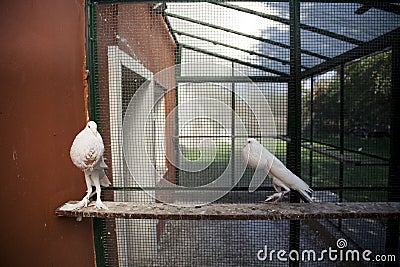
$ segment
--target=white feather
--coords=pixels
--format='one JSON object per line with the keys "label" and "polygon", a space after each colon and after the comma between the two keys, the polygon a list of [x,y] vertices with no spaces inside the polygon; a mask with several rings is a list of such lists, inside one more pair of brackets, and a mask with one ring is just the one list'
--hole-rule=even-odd
{"label": "white feather", "polygon": [[74,206],[69,206],[69,208],[80,208],[87,205],[92,192],[92,186],[96,186],[97,200],[96,207],[101,208],[108,208],[100,201],[100,191],[101,193],[100,185],[106,187],[111,184],[104,170],[108,168],[108,167],[105,163],[103,155],[104,153],[104,144],[101,136],[97,131],[97,126],[95,122],[89,121],[84,129],[78,133],[73,142],[70,151],[70,156],[73,163],[85,173],[85,178],[88,190],[86,196]]}
{"label": "white feather", "polygon": [[285,186],[289,188],[297,191],[301,194],[310,202],[312,202],[312,198],[307,194],[312,192],[312,189],[301,179],[286,168],[284,164],[254,138],[249,138],[247,143],[243,148],[242,152],[242,156],[247,165],[255,169],[264,169],[267,173],[270,178],[276,178],[272,180],[278,179],[274,182],[274,186],[279,188]]}
{"label": "white feather", "polygon": [[97,164],[103,156],[104,150],[104,146],[103,141],[101,135],[97,133],[97,127],[94,123],[89,122],[85,128],[76,136],[73,142],[71,147],[70,152],[71,159],[76,166],[82,170],[92,169],[96,166],[97,167],[101,167]]}

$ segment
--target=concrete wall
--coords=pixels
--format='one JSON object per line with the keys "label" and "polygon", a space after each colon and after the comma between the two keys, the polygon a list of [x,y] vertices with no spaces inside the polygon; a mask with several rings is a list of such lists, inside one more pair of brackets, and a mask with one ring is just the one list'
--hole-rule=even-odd
{"label": "concrete wall", "polygon": [[85,187],[83,175],[72,163],[69,157],[69,149],[75,135],[85,126],[85,115],[83,69],[85,51],[84,20],[84,0],[43,0],[39,1],[27,0],[1,0],[0,5],[0,30],[1,34],[0,51],[0,165],[0,209],[2,213],[0,223],[1,266],[94,266],[94,253],[91,220],[84,220],[78,224],[74,219],[58,218],[53,214],[57,206],[70,199],[79,199],[84,195]]}

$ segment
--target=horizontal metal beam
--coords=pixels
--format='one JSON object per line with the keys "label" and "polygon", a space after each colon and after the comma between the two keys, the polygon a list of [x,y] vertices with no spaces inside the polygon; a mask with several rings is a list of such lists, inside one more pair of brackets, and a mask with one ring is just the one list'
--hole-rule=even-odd
{"label": "horizontal metal beam", "polygon": [[372,2],[367,2],[361,7],[355,11],[355,14],[361,15],[368,11],[369,9],[374,8],[381,10],[399,15],[400,15],[400,6],[391,4],[392,3],[386,3],[380,2],[382,3]]}
{"label": "horizontal metal beam", "polygon": [[373,7],[367,4],[365,5],[364,5],[359,8],[355,11],[355,14],[360,15],[361,15],[368,11]]}
{"label": "horizontal metal beam", "polygon": [[340,65],[341,64],[350,62],[357,59],[383,50],[391,46],[394,42],[398,42],[400,38],[400,28],[399,28],[376,38],[348,51],[320,64],[315,66],[309,70],[303,71],[301,75],[302,79],[308,78],[314,75],[316,75],[332,69]]}
{"label": "horizontal metal beam", "polygon": [[302,143],[301,146],[302,147],[309,150],[320,154],[331,158],[344,163],[350,163],[355,165],[359,165],[361,164],[361,160],[356,158],[345,156],[346,155],[340,153],[336,153],[332,151],[326,149],[313,146],[314,145],[306,144]]}
{"label": "horizontal metal beam", "polygon": [[275,76],[180,76],[176,77],[176,82],[185,83],[203,83],[207,82],[214,83],[237,83],[260,82],[265,82],[284,83],[288,82],[289,77]]}
{"label": "horizontal metal beam", "polygon": [[[212,4],[232,9],[250,14],[254,15],[281,23],[286,25],[290,25],[290,23],[289,19],[287,19],[280,17],[260,12],[246,8],[241,7],[236,5],[229,4],[224,2],[209,2]],[[301,29],[316,33],[322,35],[326,36],[342,41],[356,45],[360,45],[364,43],[364,42],[356,39],[345,36],[326,30],[304,24],[300,24]]]}
{"label": "horizontal metal beam", "polygon": [[[219,45],[247,53],[250,55],[253,55],[265,58],[273,61],[277,61],[278,62],[283,64],[281,65],[289,65],[290,63],[289,61],[274,57],[270,56],[254,51],[241,48],[221,42],[214,40],[202,37],[192,34],[176,30],[172,30],[174,34],[185,36],[196,39],[204,41],[211,43],[215,45]],[[309,69],[308,67],[304,66],[301,67],[304,69]]]}
{"label": "horizontal metal beam", "polygon": [[257,69],[274,74],[286,77],[288,77],[287,73],[282,72],[259,65],[251,63],[234,58],[219,54],[203,49],[180,43],[181,47],[187,49],[194,51],[212,56],[226,60],[243,65],[251,67]]}
{"label": "horizontal metal beam", "polygon": [[[359,151],[354,149],[346,148],[344,148],[345,151],[359,155],[361,155],[380,160],[388,162],[389,160],[389,158],[369,153],[363,151]],[[304,142],[307,142],[315,144],[318,144],[329,147],[331,149],[339,150],[341,147],[337,145],[331,144],[329,143],[316,140],[311,140],[306,138],[302,138],[303,143]],[[279,139],[290,142],[291,141],[286,138],[281,136]]]}
{"label": "horizontal metal beam", "polygon": [[[244,192],[242,191],[248,192],[248,186],[225,187],[221,186],[209,188],[203,187],[198,188],[194,187],[186,187],[188,188],[180,187],[169,187],[167,186],[163,187],[159,186],[145,187],[128,187],[130,186],[120,187],[111,186],[101,189],[107,191],[123,191],[127,192],[136,191],[177,191],[175,192],[184,191],[221,191]],[[381,191],[396,190],[400,192],[400,187],[394,186],[317,186],[319,187],[313,186],[313,192],[324,191]],[[256,191],[276,191],[272,186],[261,186],[256,189]]]}
{"label": "horizontal metal beam", "polygon": [[[110,202],[103,202],[109,209],[97,209],[94,205],[71,211],[67,210],[63,210],[64,204],[55,211],[56,215],[62,217],[114,218],[135,219],[187,220],[294,220],[317,219],[349,219],[372,218],[400,218],[400,203],[396,202],[370,202],[322,203],[292,203],[279,205],[253,204],[225,204],[193,205],[193,207],[186,207],[182,205],[178,205],[174,206],[161,203]],[[69,204],[75,204],[72,200]]]}
{"label": "horizontal metal beam", "polygon": [[[279,42],[264,38],[241,32],[209,23],[183,16],[167,12],[165,14],[170,17],[197,24],[208,27],[227,32],[242,36],[262,42],[266,43],[283,48],[288,49],[290,49],[290,45],[284,44]],[[329,60],[331,58],[326,56],[313,52],[303,49],[302,48],[301,53],[318,58],[325,60]]]}

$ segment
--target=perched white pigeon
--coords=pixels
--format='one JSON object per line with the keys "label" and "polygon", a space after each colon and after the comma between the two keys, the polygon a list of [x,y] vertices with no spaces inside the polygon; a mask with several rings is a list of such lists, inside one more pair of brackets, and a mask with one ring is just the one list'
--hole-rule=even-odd
{"label": "perched white pigeon", "polygon": [[313,202],[312,198],[307,194],[312,192],[312,189],[301,179],[286,168],[284,164],[254,138],[249,138],[247,142],[243,147],[242,154],[243,159],[247,165],[255,169],[264,169],[272,180],[273,186],[277,192],[266,199],[266,202],[271,200],[277,198],[273,203],[276,204],[292,189],[297,191],[309,202]]}
{"label": "perched white pigeon", "polygon": [[108,209],[106,205],[102,203],[100,196],[101,194],[101,189],[100,185],[106,187],[111,184],[104,170],[108,168],[104,161],[103,155],[104,151],[104,146],[102,138],[97,129],[97,124],[93,121],[89,121],[84,129],[75,137],[70,150],[70,156],[73,163],[84,172],[87,189],[87,193],[81,201],[75,204],[67,204],[62,207],[62,210],[72,210],[88,206],[90,197],[95,193],[92,193],[92,185],[96,188],[97,199],[95,203],[95,207],[101,209]]}

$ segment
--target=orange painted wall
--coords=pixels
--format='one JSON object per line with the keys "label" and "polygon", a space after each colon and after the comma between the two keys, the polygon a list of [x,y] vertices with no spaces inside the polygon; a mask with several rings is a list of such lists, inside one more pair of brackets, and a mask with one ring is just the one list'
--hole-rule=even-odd
{"label": "orange painted wall", "polygon": [[1,0],[0,5],[0,30],[1,34],[0,51],[0,177],[0,208],[1,212],[0,227],[0,266],[94,266],[94,253],[91,220],[84,220],[79,223],[73,219],[59,218],[54,215],[54,210],[66,200],[82,198],[85,190],[83,174],[72,164],[69,155],[69,149],[75,135],[85,125],[84,85],[82,75],[85,51],[84,20],[84,0]]}
{"label": "orange painted wall", "polygon": [[[175,63],[175,50],[176,46],[162,15],[157,13],[153,10],[152,5],[146,4],[120,4],[118,7],[118,32],[119,36],[125,39],[126,43],[119,41],[119,47],[128,54],[132,54],[133,51],[136,56],[146,68],[155,74],[156,73],[174,65]],[[129,47],[125,44],[128,43]]]}
{"label": "orange painted wall", "polygon": [[[122,4],[118,6],[118,33],[129,45],[129,49],[126,44],[120,41],[118,43],[119,47],[128,54],[134,53],[141,63],[154,74],[169,68],[175,65],[175,55],[176,45],[161,14],[157,14],[149,4]],[[166,151],[169,159],[175,159],[175,149],[172,143],[174,134],[174,125],[165,125],[166,143]],[[175,90],[171,90],[164,96],[165,104],[165,111],[166,117],[176,107]],[[171,89],[175,87],[175,71],[168,71],[171,76],[163,74],[163,81],[158,81],[163,87]],[[167,161],[166,164],[168,171],[166,179],[172,182],[176,182],[176,170],[174,165]],[[171,113],[169,122],[175,122],[174,115]]]}
{"label": "orange painted wall", "polygon": [[[105,153],[106,163],[110,168],[108,174],[111,179],[112,160],[109,121],[109,107],[108,90],[109,86],[108,81],[109,77],[107,52],[108,46],[117,46],[123,51],[132,57],[137,59],[148,69],[154,74],[175,65],[175,53],[176,45],[161,14],[158,14],[153,10],[152,5],[144,3],[135,4],[129,3],[119,4],[101,5],[97,6],[97,36],[99,95],[99,106],[101,107],[99,112],[100,122],[103,139],[105,146]],[[167,94],[166,101],[166,113],[168,114],[175,106],[175,93],[173,89]],[[170,163],[166,163],[169,169],[169,180],[174,181],[175,177],[175,168]],[[168,81],[168,86],[175,85],[175,77],[172,75]],[[166,130],[167,135],[174,135],[172,126],[168,126]],[[173,151],[172,145],[167,144],[167,151]]]}

